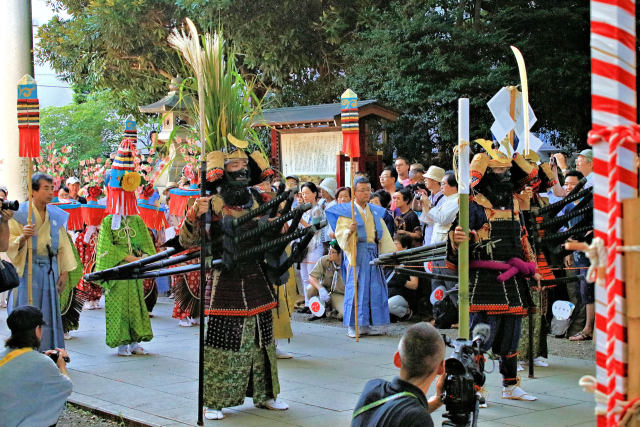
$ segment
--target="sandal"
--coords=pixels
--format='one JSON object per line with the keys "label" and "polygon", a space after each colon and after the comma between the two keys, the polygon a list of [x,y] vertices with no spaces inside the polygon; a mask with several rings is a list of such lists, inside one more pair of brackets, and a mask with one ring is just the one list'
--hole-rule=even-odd
{"label": "sandal", "polygon": [[516,385],[511,386],[503,387],[502,398],[511,400],[534,401],[538,398],[529,394],[522,389]]}
{"label": "sandal", "polygon": [[588,335],[582,332],[580,332],[576,334],[575,335],[568,338],[571,341],[588,341],[592,340],[592,336],[590,335]]}

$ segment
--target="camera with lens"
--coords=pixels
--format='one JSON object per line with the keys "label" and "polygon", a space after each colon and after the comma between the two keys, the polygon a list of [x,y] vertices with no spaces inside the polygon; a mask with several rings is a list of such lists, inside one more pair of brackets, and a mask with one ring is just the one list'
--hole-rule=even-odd
{"label": "camera with lens", "polygon": [[[53,361],[56,365],[59,357],[59,353],[58,351],[54,351],[48,354],[48,355]],[[68,363],[70,362],[70,358],[68,356],[64,356],[63,358],[66,363]]]}
{"label": "camera with lens", "polygon": [[4,210],[8,210],[17,211],[19,207],[19,202],[15,200],[12,201],[8,200],[0,199],[0,209]]}
{"label": "camera with lens", "polygon": [[484,385],[486,378],[484,372],[484,353],[481,349],[482,344],[487,341],[490,334],[490,327],[485,324],[478,324],[473,331],[473,339],[469,340],[460,339],[452,340],[444,334],[443,338],[446,345],[455,349],[450,357],[445,360],[445,380],[442,399],[445,405],[447,412],[442,415],[449,420],[442,422],[447,426],[476,426],[477,422],[479,406],[483,399],[478,390]]}

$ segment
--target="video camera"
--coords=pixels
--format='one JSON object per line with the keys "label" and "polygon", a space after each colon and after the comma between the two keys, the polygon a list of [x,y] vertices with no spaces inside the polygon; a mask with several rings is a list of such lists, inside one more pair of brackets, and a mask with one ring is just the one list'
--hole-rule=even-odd
{"label": "video camera", "polygon": [[485,358],[481,346],[488,340],[490,333],[490,327],[485,324],[478,324],[473,330],[473,338],[469,340],[459,339],[453,340],[443,334],[443,338],[446,345],[454,349],[453,353],[445,362],[445,380],[442,400],[447,410],[442,416],[449,421],[444,421],[442,425],[459,427],[466,426],[476,426],[477,422],[479,406],[483,399],[477,390],[485,384],[484,364]]}

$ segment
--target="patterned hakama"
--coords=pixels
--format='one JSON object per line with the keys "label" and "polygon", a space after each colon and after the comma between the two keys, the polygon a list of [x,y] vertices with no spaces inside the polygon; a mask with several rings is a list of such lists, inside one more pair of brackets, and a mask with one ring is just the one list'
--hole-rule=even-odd
{"label": "patterned hakama", "polygon": [[[103,282],[105,293],[106,344],[113,348],[123,345],[151,340],[153,336],[149,316],[144,299],[144,290],[141,280],[128,280],[114,280]],[[103,219],[98,240],[96,270],[100,271],[126,263],[124,260],[127,255],[142,257],[154,254],[155,250],[152,240],[142,219],[136,215],[124,217],[120,228],[116,230],[111,229],[112,214]]]}

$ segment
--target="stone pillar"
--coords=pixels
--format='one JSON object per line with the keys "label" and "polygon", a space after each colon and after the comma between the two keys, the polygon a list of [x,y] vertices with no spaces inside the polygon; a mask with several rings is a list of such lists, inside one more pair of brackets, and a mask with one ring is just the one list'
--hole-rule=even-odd
{"label": "stone pillar", "polygon": [[17,97],[17,84],[20,78],[27,73],[33,76],[33,45],[31,7],[31,0],[5,0],[3,11],[0,17],[0,44],[3,48],[3,68],[0,74],[0,129],[2,129],[2,139],[0,143],[0,183],[8,187],[10,199],[24,201],[27,197],[26,169],[27,161],[18,157]]}

